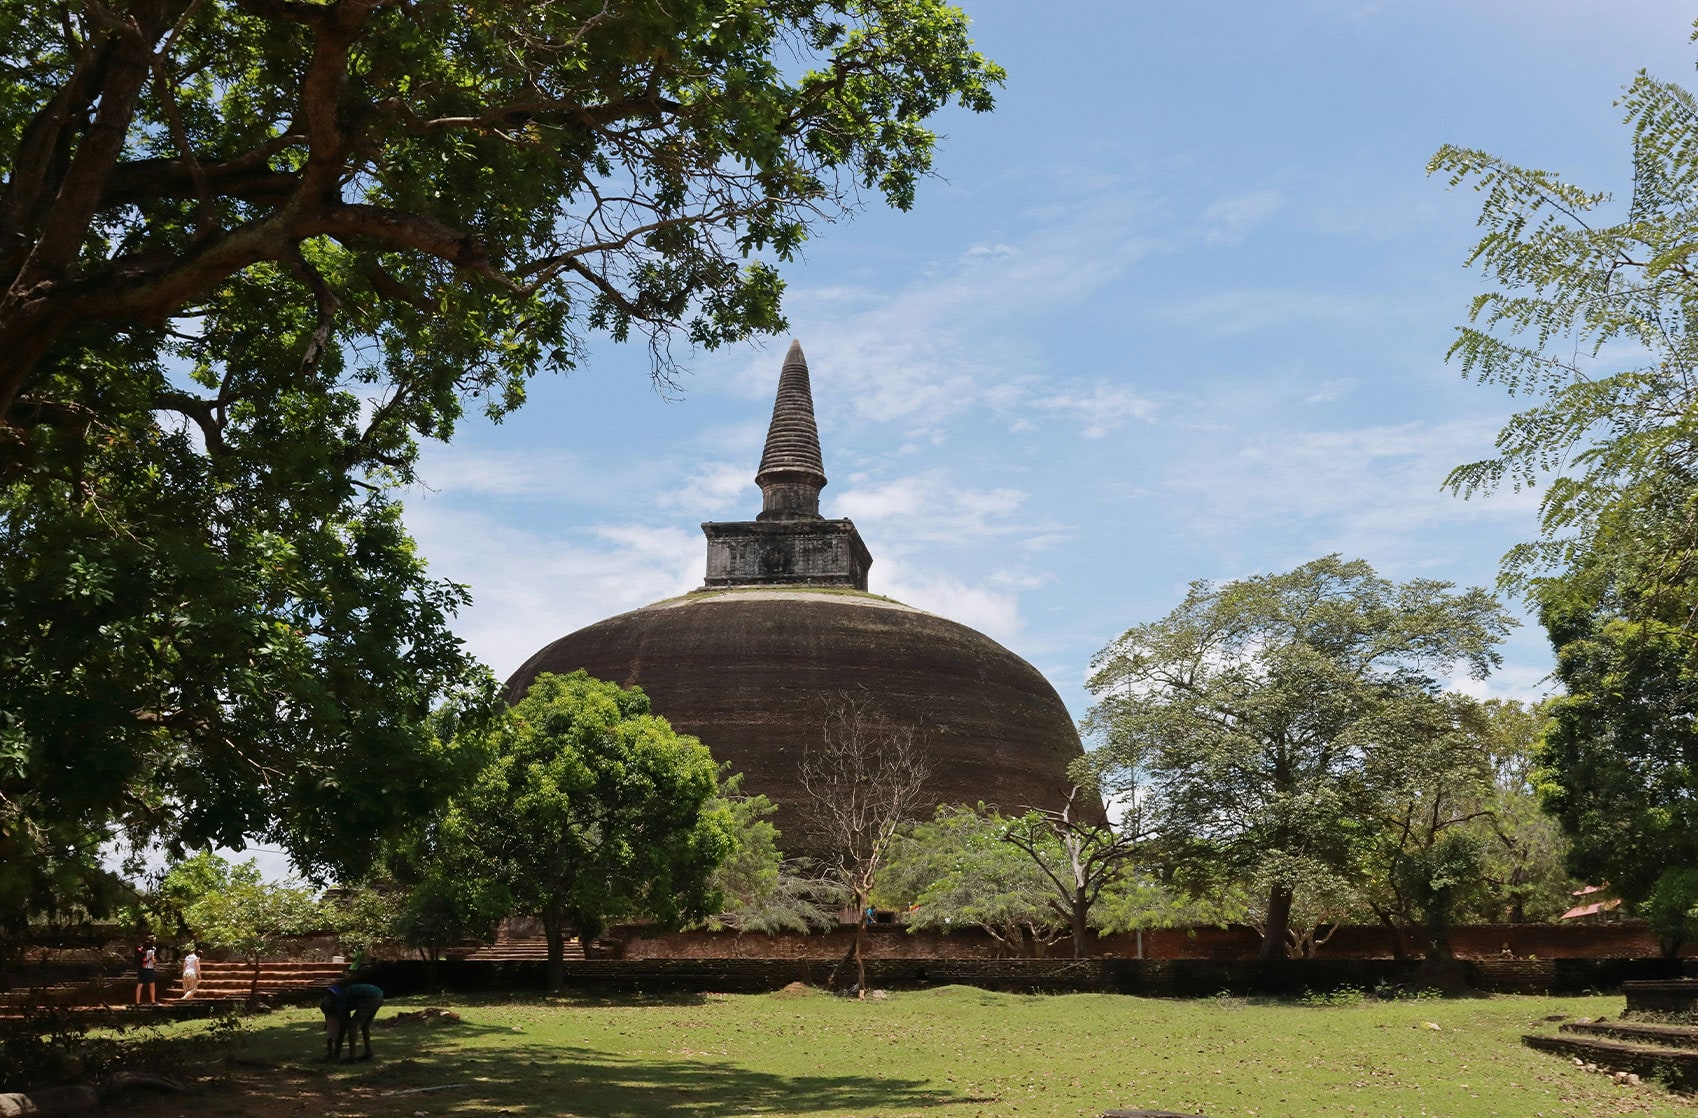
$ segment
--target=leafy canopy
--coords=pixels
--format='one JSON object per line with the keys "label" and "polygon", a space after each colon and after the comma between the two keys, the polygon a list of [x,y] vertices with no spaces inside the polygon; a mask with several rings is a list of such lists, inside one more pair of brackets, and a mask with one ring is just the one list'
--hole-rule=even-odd
{"label": "leafy canopy", "polygon": [[551,963],[558,968],[562,938],[568,926],[588,940],[612,921],[642,914],[672,928],[719,911],[722,901],[712,888],[714,871],[733,849],[736,823],[728,806],[718,797],[717,765],[699,740],[675,733],[665,720],[652,714],[647,696],[637,689],[625,689],[578,672],[563,676],[543,673],[491,733],[491,762],[454,808],[452,828],[483,857],[520,911],[541,916],[549,939]]}
{"label": "leafy canopy", "polygon": [[1698,207],[1698,102],[1687,89],[1640,72],[1620,100],[1632,135],[1631,192],[1622,200],[1476,150],[1448,146],[1436,153],[1431,169],[1482,192],[1481,237],[1469,258],[1493,285],[1477,297],[1451,351],[1467,374],[1532,399],[1499,433],[1496,456],[1455,469],[1449,483],[1463,493],[1535,484],[1554,474],[1542,505],[1540,537],[1505,556],[1504,583],[1530,597],[1557,653],[1556,677],[1567,692],[1551,704],[1536,776],[1546,805],[1573,841],[1569,868],[1595,882],[1609,879],[1628,900],[1644,899],[1669,865],[1691,865],[1698,856],[1698,817],[1690,807],[1698,784],[1698,741],[1691,729],[1698,650],[1691,619],[1698,614],[1698,389],[1698,339],[1690,325],[1698,308]]}
{"label": "leafy canopy", "polygon": [[37,884],[60,880],[116,822],[191,848],[268,837],[316,876],[358,877],[378,836],[436,807],[470,767],[427,726],[426,713],[449,696],[487,712],[494,689],[448,628],[466,590],[430,577],[402,529],[393,488],[412,479],[419,439],[450,437],[469,406],[498,416],[522,402],[528,376],[577,365],[589,334],[648,337],[664,378],[673,337],[708,348],[782,326],[776,262],[791,257],[811,229],[875,198],[905,209],[931,164],[936,137],[925,121],[950,102],[985,111],[1002,72],[970,47],[965,16],[936,0],[561,2],[406,0],[0,0],[0,861]]}
{"label": "leafy canopy", "polygon": [[1497,662],[1496,646],[1511,622],[1493,597],[1478,588],[1454,594],[1449,583],[1420,579],[1400,584],[1382,578],[1366,563],[1327,556],[1287,572],[1216,585],[1199,581],[1167,618],[1129,630],[1095,656],[1089,686],[1098,698],[1086,726],[1099,737],[1102,763],[1138,774],[1146,788],[1140,807],[1147,826],[1176,860],[1189,863],[1195,874],[1254,880],[1267,896],[1265,950],[1282,954],[1294,894],[1300,890],[1335,889],[1352,878],[1364,820],[1371,818],[1387,780],[1402,779],[1401,755],[1413,740],[1447,726],[1434,712],[1440,680],[1459,664],[1482,676]]}

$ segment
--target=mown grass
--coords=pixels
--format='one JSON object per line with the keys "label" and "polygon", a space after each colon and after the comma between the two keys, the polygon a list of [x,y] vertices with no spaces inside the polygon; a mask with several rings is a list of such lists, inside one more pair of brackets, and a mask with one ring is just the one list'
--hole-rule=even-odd
{"label": "mown grass", "polygon": [[[385,1007],[373,1032],[374,1062],[335,1067],[317,1062],[323,1046],[314,1011],[291,1009],[250,1021],[235,1080],[201,1097],[163,1100],[146,1114],[231,1114],[664,1116],[734,1115],[968,1118],[1098,1115],[1105,1109],[1142,1107],[1211,1115],[1500,1116],[1691,1115],[1691,1102],[1654,1086],[1622,1087],[1518,1043],[1523,1031],[1555,1029],[1546,1016],[1614,1016],[1621,999],[1504,997],[1297,1004],[1229,999],[1174,1001],[1091,995],[1027,997],[953,986],[857,1003],[816,993],[655,999],[402,1000]],[[453,1008],[460,1021],[383,1021],[427,1004]]]}

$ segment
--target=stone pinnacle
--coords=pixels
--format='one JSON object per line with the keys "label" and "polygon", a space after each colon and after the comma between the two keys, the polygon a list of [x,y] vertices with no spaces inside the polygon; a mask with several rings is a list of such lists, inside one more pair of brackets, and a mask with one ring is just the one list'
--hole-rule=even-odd
{"label": "stone pinnacle", "polygon": [[818,503],[819,491],[827,484],[813,407],[808,366],[799,341],[793,340],[784,359],[767,439],[755,481],[763,491],[763,510],[757,519],[819,519]]}

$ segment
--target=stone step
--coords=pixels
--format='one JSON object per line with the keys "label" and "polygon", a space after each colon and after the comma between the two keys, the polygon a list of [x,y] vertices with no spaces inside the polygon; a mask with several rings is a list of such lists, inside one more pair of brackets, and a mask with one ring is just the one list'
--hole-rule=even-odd
{"label": "stone step", "polygon": [[1563,1023],[1560,1027],[1561,1033],[1622,1041],[1629,1043],[1680,1049],[1698,1050],[1698,1026],[1599,1021]]}
{"label": "stone step", "polygon": [[[521,961],[546,960],[548,956],[547,942],[545,938],[516,938],[498,937],[494,944],[477,949],[461,957],[473,961]],[[580,940],[573,939],[564,944],[563,958],[569,961],[585,959],[584,947]]]}
{"label": "stone step", "polygon": [[1688,1092],[1698,1089],[1698,1051],[1628,1043],[1568,1034],[1528,1034],[1521,1038],[1526,1046],[1580,1060],[1609,1070],[1633,1073],[1644,1079],[1660,1079],[1673,1089]]}

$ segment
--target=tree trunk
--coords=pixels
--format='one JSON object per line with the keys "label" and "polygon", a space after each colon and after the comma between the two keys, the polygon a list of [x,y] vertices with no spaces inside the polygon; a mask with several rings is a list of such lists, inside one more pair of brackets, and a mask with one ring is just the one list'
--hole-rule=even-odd
{"label": "tree trunk", "polygon": [[1270,894],[1264,936],[1259,958],[1264,961],[1281,961],[1287,958],[1287,945],[1293,896],[1292,891],[1284,885],[1275,885]]}
{"label": "tree trunk", "polygon": [[855,936],[853,946],[853,956],[856,967],[857,997],[863,999],[867,996],[865,962],[863,948],[867,921],[866,910],[868,900],[865,894],[857,892],[857,915]]}
{"label": "tree trunk", "polygon": [[1429,925],[1425,930],[1425,957],[1429,960],[1449,960],[1455,957],[1451,944],[1448,923]]}
{"label": "tree trunk", "polygon": [[550,993],[558,992],[564,985],[564,916],[557,907],[550,906],[544,909],[543,920],[547,949],[546,985]]}
{"label": "tree trunk", "polygon": [[1087,920],[1088,904],[1084,888],[1076,888],[1072,903],[1072,924],[1073,958],[1078,959],[1084,958],[1086,953],[1086,937],[1088,933]]}

